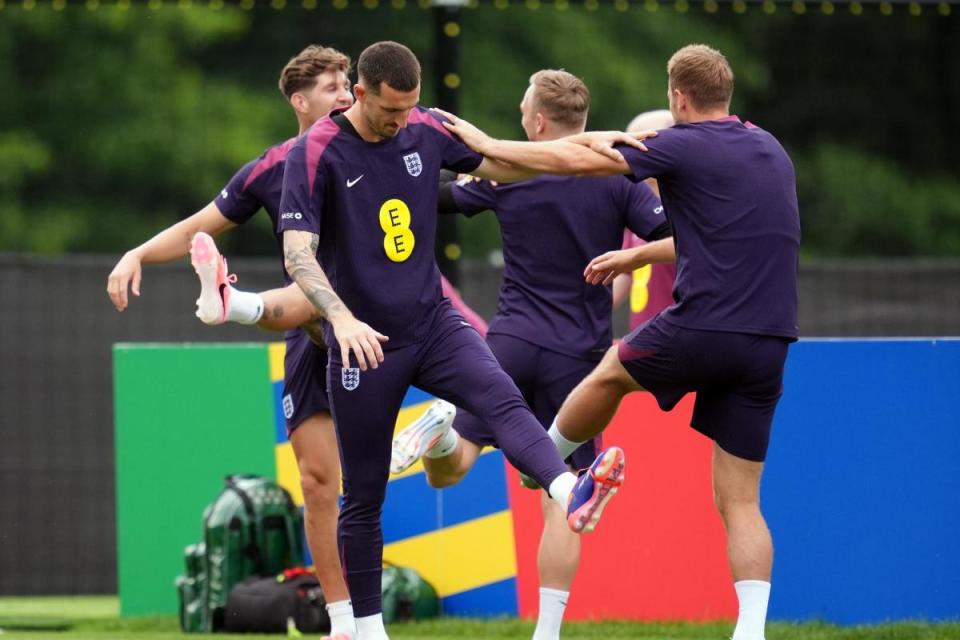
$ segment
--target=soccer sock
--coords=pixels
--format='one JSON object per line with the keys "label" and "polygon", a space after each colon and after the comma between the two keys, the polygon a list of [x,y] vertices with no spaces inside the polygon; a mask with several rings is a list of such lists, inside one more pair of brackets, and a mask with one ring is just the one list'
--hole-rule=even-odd
{"label": "soccer sock", "polygon": [[768,581],[754,580],[741,580],[734,584],[739,602],[739,614],[732,640],[764,640],[764,629],[771,585]]}
{"label": "soccer sock", "polygon": [[356,622],[360,640],[388,640],[383,621],[382,613],[374,615],[356,618]]}
{"label": "soccer sock", "polygon": [[558,430],[556,417],[548,431],[548,435],[557,448],[562,459],[566,459],[584,443],[582,442],[573,442],[562,435]]}
{"label": "soccer sock", "polygon": [[559,640],[562,621],[569,596],[569,591],[563,591],[555,589],[540,587],[539,592],[539,613],[537,623],[532,640]]}
{"label": "soccer sock", "polygon": [[231,287],[231,293],[226,314],[226,321],[233,321],[242,324],[255,324],[262,317],[264,306],[262,297],[257,293],[241,291]]}
{"label": "soccer sock", "polygon": [[329,603],[325,606],[331,621],[331,630],[330,635],[341,634],[348,634],[350,638],[357,639],[357,625],[355,620],[351,600],[342,600]]}
{"label": "soccer sock", "polygon": [[577,481],[577,476],[570,472],[566,472],[553,480],[548,487],[548,495],[559,504],[566,513],[568,499]]}
{"label": "soccer sock", "polygon": [[449,428],[441,438],[440,440],[424,453],[424,456],[430,458],[440,458],[445,457],[453,453],[456,449],[459,439],[459,435],[453,428]]}

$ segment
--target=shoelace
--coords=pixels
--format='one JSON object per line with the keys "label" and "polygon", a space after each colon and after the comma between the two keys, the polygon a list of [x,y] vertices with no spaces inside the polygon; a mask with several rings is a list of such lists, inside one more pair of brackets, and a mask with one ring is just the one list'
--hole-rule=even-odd
{"label": "shoelace", "polygon": [[238,276],[235,274],[230,274],[229,272],[226,258],[221,256],[223,266],[223,270],[227,273],[226,279],[228,283],[235,284],[238,280]]}

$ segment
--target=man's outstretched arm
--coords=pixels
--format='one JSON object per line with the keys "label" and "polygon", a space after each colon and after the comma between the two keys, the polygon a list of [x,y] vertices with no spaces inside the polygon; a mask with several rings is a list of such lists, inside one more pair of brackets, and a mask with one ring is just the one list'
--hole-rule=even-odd
{"label": "man's outstretched arm", "polygon": [[628,134],[620,132],[586,132],[558,140],[539,142],[510,141],[493,139],[470,123],[454,115],[443,112],[448,121],[443,125],[475,151],[485,156],[484,161],[473,174],[492,180],[509,181],[518,179],[515,175],[526,173],[526,177],[536,173],[549,173],[565,175],[619,175],[632,173],[631,168],[620,152],[613,148],[613,144],[628,144],[646,150],[640,140],[649,134]]}
{"label": "man's outstretched arm", "polygon": [[384,358],[381,343],[389,339],[355,317],[336,293],[315,257],[319,242],[319,236],[310,232],[288,230],[283,233],[283,251],[286,270],[311,302],[331,325],[340,348],[343,367],[350,367],[349,355],[352,350],[360,369],[366,371],[368,365],[375,369]]}
{"label": "man's outstretched arm", "polygon": [[620,158],[617,160],[592,150],[588,144],[580,144],[563,139],[540,142],[527,142],[490,139],[483,147],[484,161],[474,174],[484,178],[505,182],[509,179],[502,175],[504,166],[509,167],[512,172],[521,171],[534,174],[544,173],[562,175],[599,176],[621,175],[632,173],[629,166],[619,153],[612,149]]}

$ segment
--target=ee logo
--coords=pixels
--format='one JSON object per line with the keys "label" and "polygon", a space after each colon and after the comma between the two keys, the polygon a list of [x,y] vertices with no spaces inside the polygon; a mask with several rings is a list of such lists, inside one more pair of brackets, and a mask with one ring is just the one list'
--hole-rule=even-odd
{"label": "ee logo", "polygon": [[409,207],[400,199],[389,199],[380,207],[379,218],[380,225],[385,235],[383,244],[386,255],[392,262],[404,262],[409,258],[415,248],[415,237],[410,229],[411,217]]}
{"label": "ee logo", "polygon": [[635,313],[639,313],[645,309],[649,301],[650,294],[648,285],[652,275],[652,265],[649,264],[635,270],[634,269],[630,297],[630,302],[631,312]]}

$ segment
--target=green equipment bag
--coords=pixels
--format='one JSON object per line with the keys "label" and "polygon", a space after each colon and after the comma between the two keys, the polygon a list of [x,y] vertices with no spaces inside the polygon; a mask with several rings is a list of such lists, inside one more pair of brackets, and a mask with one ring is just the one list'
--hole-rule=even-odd
{"label": "green equipment bag", "polygon": [[440,611],[438,595],[434,588],[411,568],[387,565],[383,567],[382,580],[382,608],[384,622],[388,624],[393,622],[428,618],[438,616]]}
{"label": "green equipment bag", "polygon": [[179,612],[181,629],[187,633],[200,633],[207,629],[206,610],[205,544],[201,543],[187,546],[184,552],[186,571],[186,575],[177,577],[176,582],[180,603]]}
{"label": "green equipment bag", "polygon": [[181,629],[186,632],[218,631],[224,628],[224,613],[229,594],[236,584],[252,576],[274,576],[289,568],[303,565],[302,537],[303,520],[289,493],[270,479],[252,475],[233,475],[226,477],[224,489],[213,503],[203,513],[204,539],[202,545],[192,545],[185,550],[186,576],[177,579],[176,585],[180,596]]}

